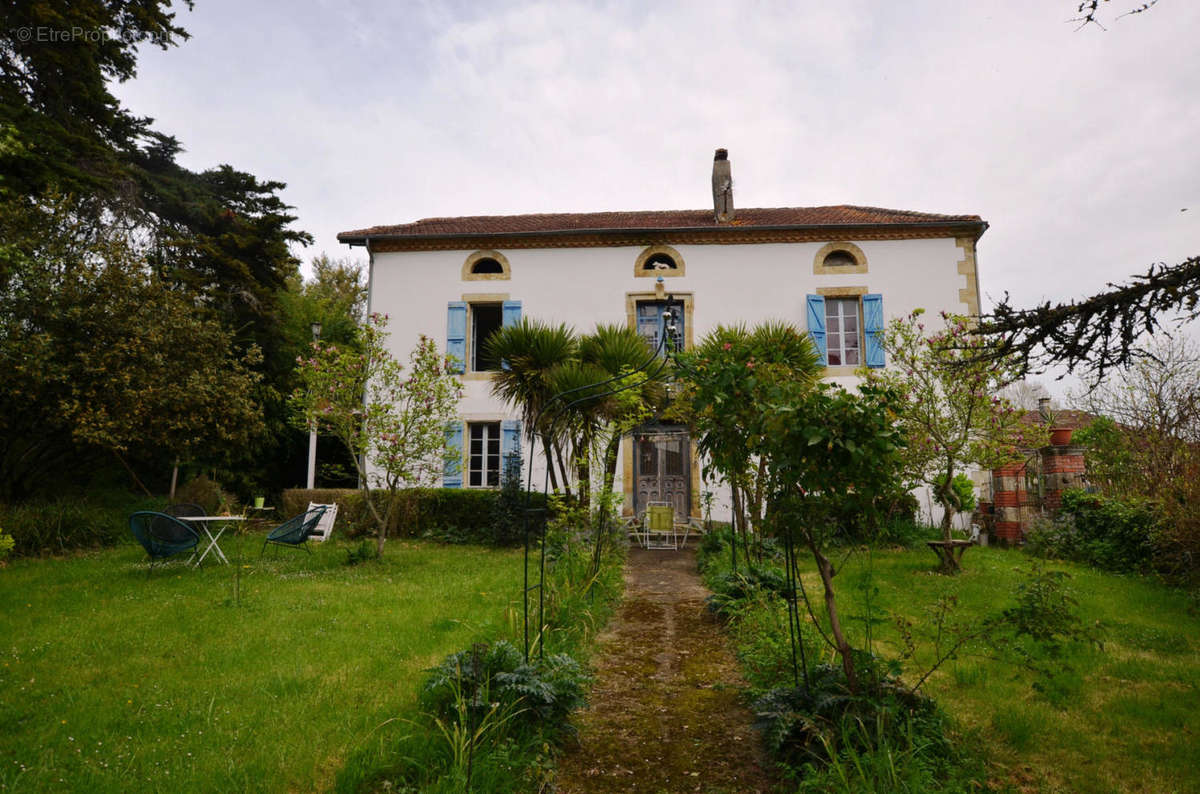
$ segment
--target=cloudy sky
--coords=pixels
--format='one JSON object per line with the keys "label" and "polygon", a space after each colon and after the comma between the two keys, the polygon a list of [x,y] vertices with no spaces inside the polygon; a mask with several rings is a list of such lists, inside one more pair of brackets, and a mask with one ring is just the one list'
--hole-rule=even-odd
{"label": "cloudy sky", "polygon": [[1163,0],[1147,13],[1116,18],[1141,2],[1113,0],[1102,9],[1106,29],[1070,23],[1077,0],[917,0],[610,2],[391,2],[198,0],[178,17],[193,38],[168,52],[144,50],[137,79],[117,89],[126,104],[184,142],[186,164],[197,169],[223,162],[289,184],[284,196],[317,242],[299,255],[351,253],[334,239],[338,231],[441,215],[707,207],[713,149],[729,148],[738,206],[801,206],[845,203],[948,213],[977,213],[991,224],[978,249],[985,303],[1009,290],[1018,305],[1085,294],[1158,261],[1175,262],[1200,251],[1200,2]]}

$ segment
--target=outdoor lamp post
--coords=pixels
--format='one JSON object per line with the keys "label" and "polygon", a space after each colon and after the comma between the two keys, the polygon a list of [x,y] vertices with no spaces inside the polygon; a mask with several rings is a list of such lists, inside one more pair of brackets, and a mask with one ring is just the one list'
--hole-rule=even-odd
{"label": "outdoor lamp post", "polygon": [[[312,490],[315,486],[315,477],[316,455],[317,439],[316,426],[315,421],[310,424],[309,445],[307,469],[307,489]],[[314,344],[319,340],[322,327],[320,321],[313,321],[311,325],[312,336]]]}

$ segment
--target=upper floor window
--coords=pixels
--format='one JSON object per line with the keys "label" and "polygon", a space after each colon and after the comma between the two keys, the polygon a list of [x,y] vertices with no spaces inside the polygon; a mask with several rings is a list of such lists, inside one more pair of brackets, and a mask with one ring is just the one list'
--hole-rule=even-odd
{"label": "upper floor window", "polygon": [[856,366],[860,363],[861,337],[860,301],[856,298],[826,298],[825,303],[827,358],[829,366]]}
{"label": "upper floor window", "polygon": [[806,324],[821,363],[829,367],[847,367],[847,371],[839,371],[832,374],[848,374],[857,366],[882,367],[886,364],[881,338],[884,329],[883,296],[878,293],[868,293],[865,287],[843,287],[839,288],[820,288],[823,293],[806,295]]}
{"label": "upper floor window", "polygon": [[504,271],[503,266],[495,259],[488,257],[477,260],[472,266],[471,271],[474,274],[502,274]]}
{"label": "upper floor window", "polygon": [[470,317],[470,331],[471,345],[469,369],[476,372],[496,370],[500,369],[500,362],[488,353],[487,342],[494,333],[503,326],[502,303],[473,303],[469,305]]}
{"label": "upper floor window", "polygon": [[[661,339],[666,331],[667,325],[664,317],[667,307],[666,301],[638,301],[636,309],[636,327],[638,332],[652,348],[657,350]],[[676,344],[682,346],[685,337],[684,314],[676,304],[675,338]]]}
{"label": "upper floor window", "polygon": [[452,371],[459,373],[488,372],[501,369],[503,364],[489,354],[487,342],[500,328],[520,324],[522,307],[521,301],[510,300],[507,294],[463,295],[463,300],[449,302],[447,313],[447,338],[446,353],[455,363]]}

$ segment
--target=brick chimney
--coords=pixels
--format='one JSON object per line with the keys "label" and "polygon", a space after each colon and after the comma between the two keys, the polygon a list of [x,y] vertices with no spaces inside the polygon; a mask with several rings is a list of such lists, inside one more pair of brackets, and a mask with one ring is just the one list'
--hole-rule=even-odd
{"label": "brick chimney", "polygon": [[724,224],[730,223],[734,219],[735,213],[733,199],[731,168],[726,149],[720,148],[715,151],[713,166],[712,179],[712,187],[715,219],[717,223]]}

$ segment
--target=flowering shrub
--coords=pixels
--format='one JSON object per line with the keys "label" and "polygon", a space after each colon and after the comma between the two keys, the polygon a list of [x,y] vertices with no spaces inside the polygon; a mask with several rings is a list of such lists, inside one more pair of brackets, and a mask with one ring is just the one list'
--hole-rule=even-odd
{"label": "flowering shrub", "polygon": [[[392,357],[387,345],[386,316],[376,313],[358,330],[360,346],[355,350],[314,342],[312,356],[297,358],[298,372],[303,385],[290,397],[296,423],[302,427],[316,426],[343,442],[356,466],[366,506],[377,526],[377,554],[381,554],[394,509],[401,504],[394,494],[403,485],[432,485],[442,472],[446,453],[445,427],[454,417],[463,388],[452,374],[451,361],[439,353],[432,339],[422,335],[409,357],[408,371]],[[384,489],[393,496],[380,504],[370,496],[374,489]]]}
{"label": "flowering shrub", "polygon": [[1022,459],[1021,450],[1045,445],[1045,428],[1022,423],[1018,410],[999,394],[1000,389],[1020,376],[1019,361],[986,354],[990,342],[974,333],[968,318],[942,312],[944,329],[927,334],[921,308],[904,317],[891,320],[879,339],[892,365],[884,369],[863,368],[859,372],[869,383],[890,386],[900,398],[895,408],[907,442],[902,454],[905,473],[910,482],[929,485],[945,510],[942,523],[943,538],[949,542],[952,514],[962,506],[960,492],[955,490],[955,477],[965,465],[988,469]]}

